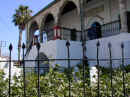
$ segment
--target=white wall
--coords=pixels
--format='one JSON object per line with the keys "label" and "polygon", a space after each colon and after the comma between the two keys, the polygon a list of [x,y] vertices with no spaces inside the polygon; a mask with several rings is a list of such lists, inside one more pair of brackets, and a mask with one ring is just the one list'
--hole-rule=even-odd
{"label": "white wall", "polygon": [[[56,57],[57,50],[56,49],[56,41],[51,40],[51,41],[44,43],[41,44],[40,52],[44,52],[45,55],[50,59],[55,59]],[[36,63],[35,65],[35,60],[37,56],[37,50],[36,46],[33,46],[31,50],[30,51],[29,55],[28,55],[24,58],[27,60],[34,60],[32,61],[26,61],[25,63],[26,67],[35,67]],[[52,61],[51,60],[50,64],[54,64],[56,62]]]}
{"label": "white wall", "polygon": [[[11,62],[11,78],[13,78],[13,76],[20,76],[21,72],[22,74],[22,69],[21,68],[17,68],[16,65],[15,67],[13,62]],[[5,78],[9,78],[9,63],[7,62],[0,62],[0,69],[4,71],[5,75]],[[1,58],[0,56],[0,61],[8,61],[8,58]]]}
{"label": "white wall", "polygon": [[[66,41],[64,40],[51,40],[53,41],[49,41],[46,43],[41,44],[40,52],[44,52],[45,55],[50,59],[63,59],[68,58],[67,56],[67,52]],[[71,42],[70,49],[70,58],[76,58],[74,59],[82,58],[82,52],[81,54],[82,50],[81,44],[82,43],[78,42],[71,41],[70,44]],[[36,46],[33,46],[29,54],[30,55],[28,55],[24,58],[27,60],[35,60],[37,56],[37,51]],[[55,60],[57,61],[51,61],[49,62],[53,67],[55,64],[59,64],[65,67],[68,65],[67,61],[59,61]],[[35,65],[35,61],[27,61],[29,62],[25,62],[26,67],[35,67],[36,63]],[[80,63],[80,61],[71,61],[71,64],[74,65],[78,63]]]}
{"label": "white wall", "polygon": [[[82,57],[82,46],[81,42],[78,42],[70,41],[70,48],[69,46],[70,54],[70,59],[81,59]],[[66,41],[64,40],[57,40],[57,46],[56,44],[57,48],[57,52],[56,57],[58,59],[68,59],[68,51],[66,45]],[[56,61],[56,63],[62,65],[63,67],[67,67],[68,65],[68,61],[67,60],[65,61]],[[82,62],[79,60],[74,60],[76,61],[73,60],[71,61],[70,62],[71,66],[73,67],[73,66],[78,64]]]}
{"label": "white wall", "polygon": [[[130,44],[130,34],[128,33],[124,33],[114,36],[109,37],[95,40],[88,41],[86,45],[87,49],[87,54],[88,58],[92,59],[96,59],[96,55],[97,49],[96,44],[98,40],[100,42],[99,53],[99,58],[102,59],[109,59],[109,54],[108,43],[110,42],[112,45],[112,49],[111,47],[112,53],[112,58],[115,59],[120,59],[121,57],[121,43],[125,43],[124,44],[125,57],[130,57],[130,50],[129,52]],[[100,65],[102,66],[109,67],[109,61],[104,61],[100,62]],[[118,66],[122,63],[121,62],[120,60],[116,60],[114,61],[113,62],[113,67]],[[89,64],[92,66],[97,64],[97,62],[95,61],[91,62],[93,61],[89,61]],[[130,61],[125,61],[126,64],[130,64]]]}
{"label": "white wall", "polygon": [[[105,38],[100,39],[92,40],[86,42],[86,46],[87,50],[86,55],[88,58],[89,59],[94,59],[96,61],[91,61],[89,60],[90,72],[91,84],[97,82],[97,70],[95,66],[96,65],[97,65],[96,59],[97,49],[96,45],[98,40],[100,42],[99,53],[99,59],[109,59],[109,54],[108,43],[111,43],[112,47],[111,49],[112,53],[112,59],[118,59],[122,58],[122,54],[121,43],[124,43],[124,57],[126,58],[130,58],[130,50],[129,51],[130,45],[130,34],[128,33],[121,33],[121,34]],[[44,52],[50,60],[51,59],[67,59],[68,57],[67,52],[66,41],[64,40],[53,40],[55,41],[50,41],[44,44],[41,44],[41,47],[40,52]],[[82,47],[81,42],[78,42],[70,41],[70,58],[73,59],[82,59]],[[64,67],[68,67],[68,61],[66,60],[67,61],[61,60],[63,61],[55,60],[57,61],[53,61],[49,62],[51,66],[55,67],[55,64],[59,64],[59,65]],[[37,52],[36,47],[33,47],[27,59],[31,59],[35,60],[37,56]],[[98,65],[106,67],[110,67],[110,63],[109,60],[107,61],[102,61],[98,62],[101,63]],[[117,67],[121,65],[121,60],[112,60],[113,68]],[[71,67],[73,67],[78,64],[79,64],[83,63],[79,60],[75,61],[71,60],[70,63]],[[35,62],[26,62],[26,66],[33,67],[35,67]],[[125,60],[125,64],[124,65],[130,64],[130,59],[129,60]],[[96,77],[93,77],[94,76]]]}
{"label": "white wall", "polygon": [[[98,40],[100,42],[99,53],[99,58],[102,59],[109,59],[109,54],[108,43],[110,42],[112,45],[112,49],[111,47],[112,53],[112,58],[115,59],[119,59],[121,58],[121,43],[123,42],[125,47],[124,48],[125,53],[125,57],[130,57],[130,50],[129,52],[130,44],[130,34],[128,33],[123,33],[121,34],[105,38],[100,39],[92,40],[86,42],[86,46],[87,50],[86,55],[89,59],[96,59],[97,49],[96,44]],[[40,52],[44,52],[46,56],[50,59],[64,59],[68,58],[67,56],[67,52],[66,41],[64,40],[53,40],[55,41],[50,41],[44,44],[41,44],[41,47]],[[71,41],[70,44],[70,58],[74,59],[78,59],[82,58],[82,47],[81,42],[77,42]],[[29,54],[27,59],[30,59],[35,60],[37,56],[37,52],[36,47],[33,47]],[[55,64],[59,64],[67,67],[68,64],[67,61],[51,61],[50,64],[54,66]],[[100,61],[100,65],[102,66],[109,67],[109,61]],[[113,67],[118,66],[122,63],[121,62],[120,60],[115,60],[117,61],[113,61]],[[26,66],[30,66],[34,67],[35,66],[35,62],[28,62],[27,61]],[[73,66],[77,64],[81,63],[81,61],[71,61],[71,66]],[[98,65],[96,61],[89,61],[90,66]],[[128,60],[124,62],[127,64],[130,64],[130,60]]]}

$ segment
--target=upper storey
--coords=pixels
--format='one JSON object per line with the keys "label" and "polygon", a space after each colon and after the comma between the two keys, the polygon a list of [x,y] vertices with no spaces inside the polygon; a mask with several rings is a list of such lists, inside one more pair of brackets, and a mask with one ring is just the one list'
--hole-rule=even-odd
{"label": "upper storey", "polygon": [[[48,40],[51,40],[57,38],[54,36],[58,36],[60,39],[67,40],[81,40],[81,35],[80,31],[81,27],[80,18],[80,0],[55,0],[32,17],[28,22],[26,26],[26,36],[27,44],[28,44],[32,41],[36,31],[39,31],[38,37],[39,36],[41,42],[43,42],[43,34],[46,33],[47,35]],[[85,2],[85,25],[85,27],[86,29],[91,27],[96,21],[97,24],[97,22],[101,25],[117,20],[119,20],[121,6],[121,0],[89,0]],[[120,31],[117,32],[115,31],[111,33],[109,32],[111,31],[103,31],[102,34],[101,36],[106,37],[106,36],[118,34]],[[72,31],[73,33],[67,32],[67,30],[60,29],[61,27],[66,28],[75,29],[80,32],[78,32],[74,33],[74,30]],[[126,0],[122,0],[125,1],[126,1],[125,5],[127,10],[130,10],[130,6],[128,6],[130,3],[130,1]],[[115,25],[119,26],[119,23],[115,23]],[[105,27],[103,27],[103,30],[106,29]],[[121,18],[123,17],[121,14]],[[125,22],[121,22],[122,24]],[[119,28],[118,26],[117,28]]]}

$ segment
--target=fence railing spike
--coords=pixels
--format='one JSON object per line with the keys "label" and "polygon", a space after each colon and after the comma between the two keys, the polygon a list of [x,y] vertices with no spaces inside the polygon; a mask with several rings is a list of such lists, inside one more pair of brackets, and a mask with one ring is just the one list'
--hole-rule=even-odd
{"label": "fence railing spike", "polygon": [[25,49],[25,44],[23,42],[22,46],[22,49]]}
{"label": "fence railing spike", "polygon": [[66,43],[67,48],[68,47],[70,46],[70,42],[68,40]]}
{"label": "fence railing spike", "polygon": [[124,43],[122,41],[121,45],[121,48],[124,48]]}
{"label": "fence railing spike", "polygon": [[99,47],[100,46],[100,42],[98,40],[96,46]]}
{"label": "fence railing spike", "polygon": [[11,43],[9,46],[9,50],[12,51],[13,47]]}

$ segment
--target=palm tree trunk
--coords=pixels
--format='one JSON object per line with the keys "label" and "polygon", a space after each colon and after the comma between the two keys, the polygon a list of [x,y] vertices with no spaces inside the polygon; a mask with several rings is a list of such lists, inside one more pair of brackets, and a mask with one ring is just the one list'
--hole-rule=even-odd
{"label": "palm tree trunk", "polygon": [[18,61],[20,61],[21,50],[21,46],[22,36],[22,29],[20,29],[19,31],[19,35],[18,48]]}
{"label": "palm tree trunk", "polygon": [[120,12],[121,26],[121,32],[128,32],[127,19],[127,13],[126,15],[127,9],[127,0],[119,0],[119,6]]}

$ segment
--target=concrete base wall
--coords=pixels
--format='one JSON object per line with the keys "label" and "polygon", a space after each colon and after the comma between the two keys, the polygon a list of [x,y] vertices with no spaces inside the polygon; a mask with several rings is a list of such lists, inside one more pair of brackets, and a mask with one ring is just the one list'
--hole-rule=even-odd
{"label": "concrete base wall", "polygon": [[[99,53],[99,59],[109,59],[109,54],[108,43],[111,43],[112,47],[111,48],[112,55],[112,59],[118,59],[122,58],[122,54],[121,43],[124,43],[124,54],[125,58],[128,57],[130,57],[130,50],[129,52],[130,44],[130,34],[128,33],[123,33],[121,34],[105,38],[100,39],[92,40],[86,42],[86,49],[87,47],[86,55],[88,58],[89,59],[96,59],[97,49],[96,45],[98,40],[100,42]],[[41,43],[41,47],[40,52],[44,52],[45,55],[50,59],[64,59],[68,58],[67,56],[67,52],[66,41],[64,40],[56,40],[54,41],[50,41],[46,43],[42,44]],[[82,47],[81,42],[78,42],[70,41],[70,58],[73,59],[81,59],[82,57]],[[27,57],[26,58],[26,59],[30,59],[35,60],[37,56],[37,51],[35,46],[34,46]],[[49,62],[53,67],[55,64],[59,64],[63,66],[63,67],[67,67],[68,65],[67,61],[60,61],[56,60],[55,62],[54,60]],[[109,60],[107,61],[100,61],[100,65],[102,66],[109,67]],[[121,60],[114,60],[113,63],[113,67],[116,67],[120,65],[121,64]],[[71,61],[71,65],[74,66],[74,65],[82,63],[81,61]],[[97,65],[97,62],[95,61],[89,61],[89,65],[92,66]],[[27,63],[31,65],[25,65],[28,66],[35,66],[35,62],[30,62],[32,63]],[[130,60],[125,60],[125,64],[130,64]]]}

